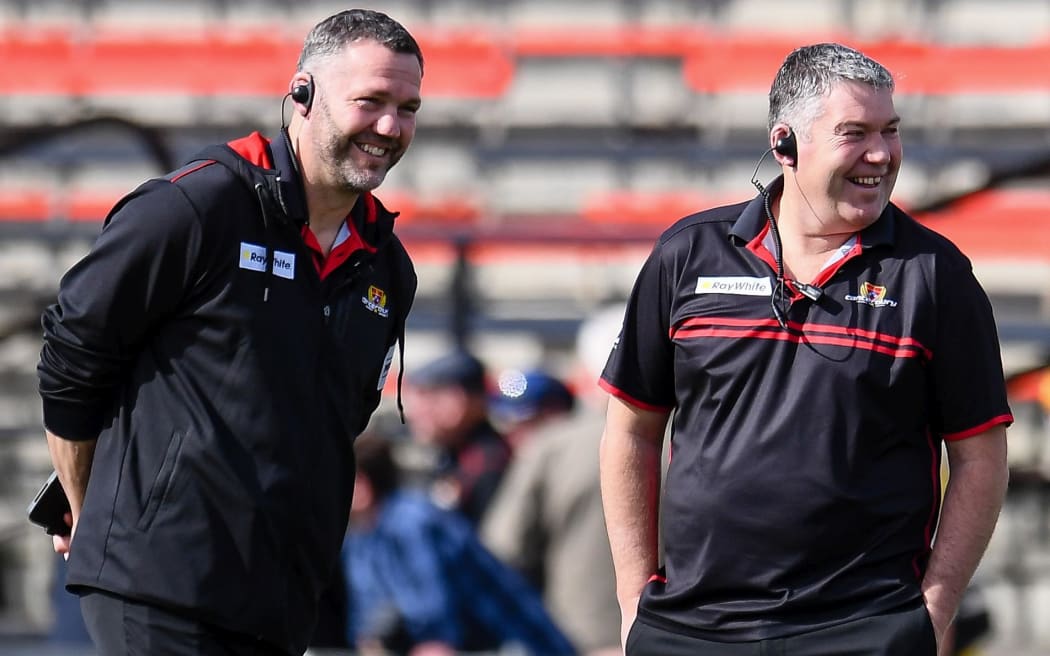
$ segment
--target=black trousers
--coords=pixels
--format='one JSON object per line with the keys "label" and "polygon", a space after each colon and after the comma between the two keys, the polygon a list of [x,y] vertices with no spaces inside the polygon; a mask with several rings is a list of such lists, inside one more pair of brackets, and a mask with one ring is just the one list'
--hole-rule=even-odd
{"label": "black trousers", "polygon": [[97,590],[85,590],[80,593],[81,610],[89,633],[100,656],[288,656],[285,652],[251,637],[222,630],[176,613]]}
{"label": "black trousers", "polygon": [[730,643],[704,640],[672,632],[637,620],[630,630],[625,646],[626,656],[937,656],[934,629],[925,606],[920,604],[905,610],[892,612],[851,621],[835,626],[789,637],[749,642]]}

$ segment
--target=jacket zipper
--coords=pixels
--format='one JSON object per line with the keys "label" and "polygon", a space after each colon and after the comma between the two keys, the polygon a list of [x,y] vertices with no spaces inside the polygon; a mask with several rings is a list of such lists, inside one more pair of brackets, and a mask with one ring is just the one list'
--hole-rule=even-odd
{"label": "jacket zipper", "polygon": [[332,312],[330,300],[337,292],[345,287],[353,285],[360,277],[365,270],[372,267],[362,267],[366,260],[365,256],[359,253],[351,256],[353,260],[343,266],[350,266],[351,270],[343,280],[329,290],[324,293],[325,302],[322,311],[326,326],[330,321]]}

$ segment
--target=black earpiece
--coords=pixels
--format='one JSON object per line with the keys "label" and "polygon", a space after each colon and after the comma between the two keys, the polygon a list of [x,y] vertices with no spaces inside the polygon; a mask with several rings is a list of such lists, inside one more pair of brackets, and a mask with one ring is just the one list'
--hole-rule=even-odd
{"label": "black earpiece", "polygon": [[777,140],[774,146],[773,150],[782,156],[791,160],[790,165],[797,165],[797,147],[796,138],[793,130]]}
{"label": "black earpiece", "polygon": [[314,80],[311,74],[305,83],[300,83],[293,88],[290,94],[293,101],[305,107],[308,112],[310,110],[314,94]]}

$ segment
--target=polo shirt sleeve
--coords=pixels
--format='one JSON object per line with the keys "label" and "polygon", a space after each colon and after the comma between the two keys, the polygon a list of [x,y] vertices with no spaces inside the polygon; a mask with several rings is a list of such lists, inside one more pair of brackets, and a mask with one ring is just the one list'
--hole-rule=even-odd
{"label": "polo shirt sleeve", "polygon": [[670,337],[671,300],[674,288],[664,261],[662,241],[654,249],[640,271],[627,304],[624,321],[619,338],[614,344],[599,383],[607,392],[639,408],[656,411],[670,411],[675,405],[673,354],[674,350]]}
{"label": "polo shirt sleeve", "polygon": [[930,420],[932,429],[948,441],[963,439],[981,433],[998,424],[1011,423],[1013,418],[1008,404],[998,336],[990,302],[966,261],[966,266],[944,267],[936,276],[937,329],[932,357],[933,403]]}

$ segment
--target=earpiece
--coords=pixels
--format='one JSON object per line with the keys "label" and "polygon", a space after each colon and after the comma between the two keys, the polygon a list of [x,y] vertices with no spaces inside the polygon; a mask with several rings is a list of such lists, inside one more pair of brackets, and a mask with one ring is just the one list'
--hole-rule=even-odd
{"label": "earpiece", "polygon": [[305,107],[308,112],[310,110],[314,94],[314,80],[311,74],[305,83],[301,83],[292,88],[290,95],[293,101]]}
{"label": "earpiece", "polygon": [[797,146],[795,134],[792,130],[784,136],[778,139],[775,144],[773,150],[782,156],[791,160],[789,164],[793,166],[797,165]]}

